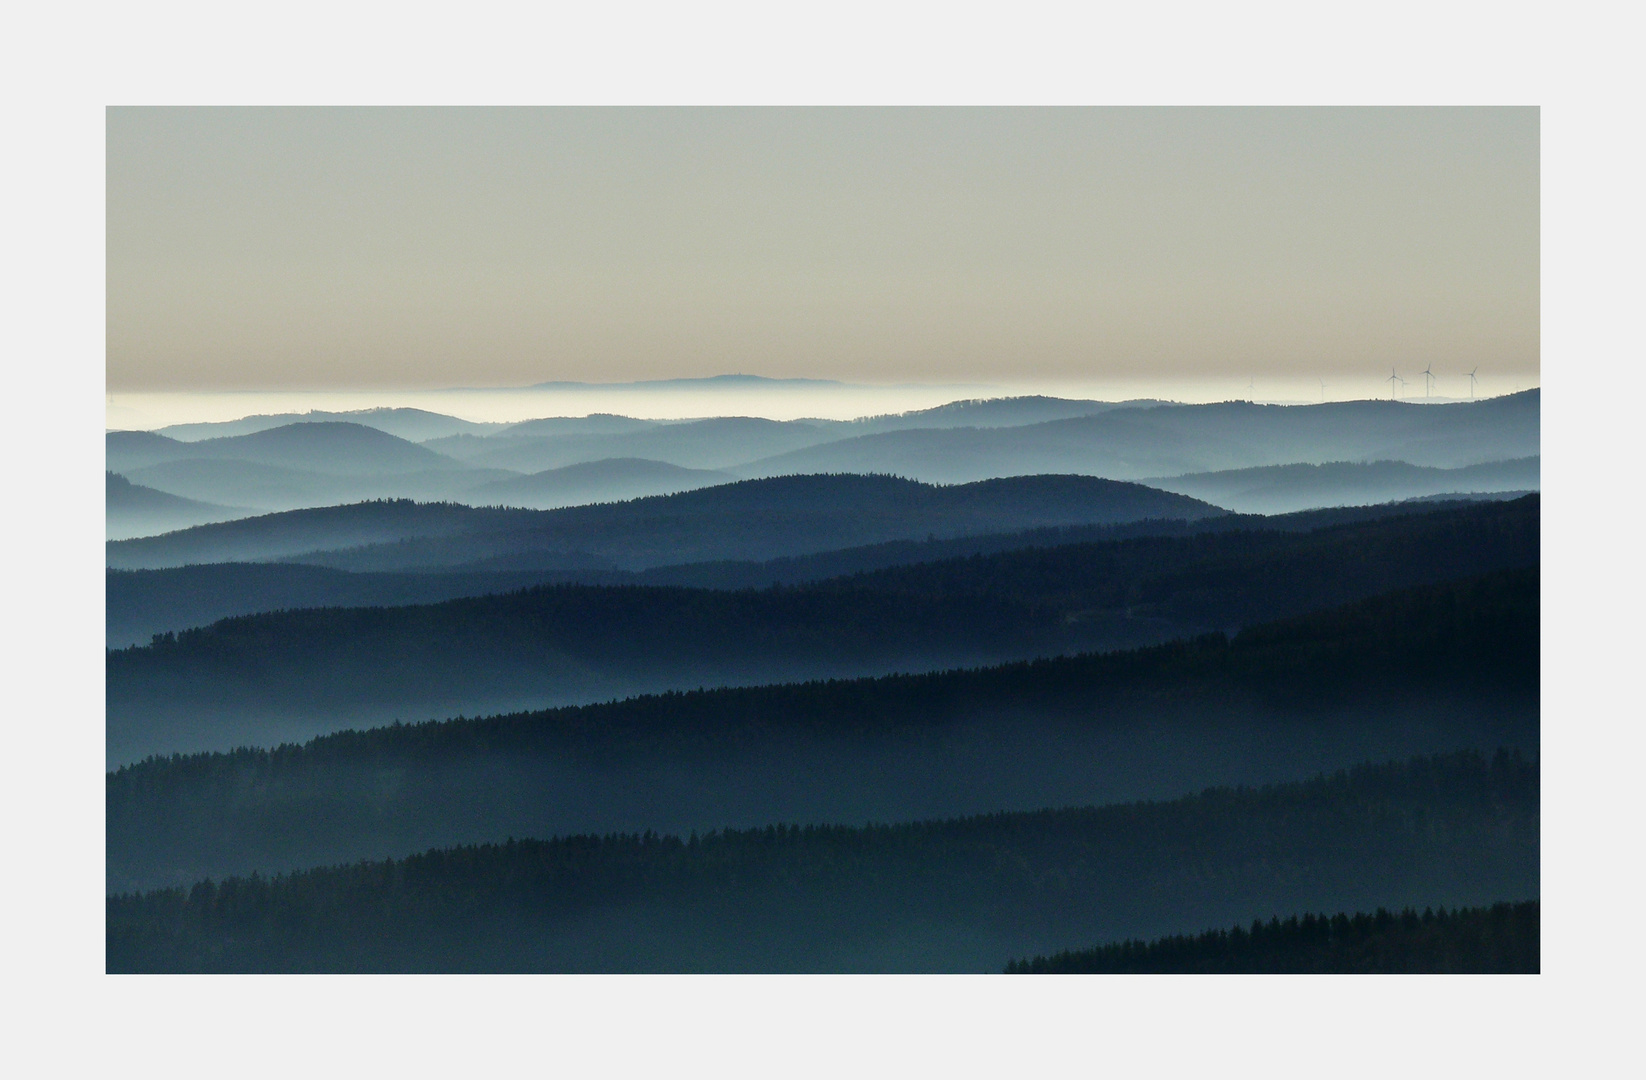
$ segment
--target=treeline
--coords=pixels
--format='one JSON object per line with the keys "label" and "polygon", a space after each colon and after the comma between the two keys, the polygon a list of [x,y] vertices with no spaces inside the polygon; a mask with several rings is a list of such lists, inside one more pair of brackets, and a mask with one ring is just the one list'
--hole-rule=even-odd
{"label": "treeline", "polygon": [[1374,913],[1293,916],[1284,921],[1277,918],[1191,936],[1176,935],[1149,942],[1137,940],[1008,963],[1007,974],[1264,973],[1458,973],[1537,974],[1540,969],[1540,904],[1536,900],[1472,908],[1406,909],[1397,914],[1381,907]]}
{"label": "treeline", "polygon": [[1348,761],[1470,747],[1538,745],[1538,571],[1534,568],[1394,594],[1277,624],[1124,653],[1090,655],[924,675],[670,693],[588,706],[341,732],[298,745],[153,759],[114,771],[107,779],[107,842],[111,887],[126,888],[259,867],[291,867],[493,837],[585,829],[706,825],[783,819],[900,818],[1172,793],[1211,784],[1274,779]]}
{"label": "treeline", "polygon": [[[221,748],[234,716],[286,712],[315,717],[304,736],[333,727],[324,718],[345,714],[372,722],[582,702],[694,686],[752,684],[924,670],[1144,645],[1262,622],[1417,584],[1538,562],[1538,502],[1530,499],[1330,528],[1310,533],[1230,532],[1023,550],[886,570],[799,587],[733,591],[654,587],[547,586],[514,593],[395,608],[314,609],[241,617],[107,656],[110,749],[114,762],[162,750]],[[277,729],[243,729],[238,737],[265,743],[293,736]]]}
{"label": "treeline", "polygon": [[405,858],[110,897],[107,903],[107,962],[109,971],[623,971],[998,970],[1000,956],[1042,953],[1079,939],[1149,936],[1274,910],[1356,909],[1417,903],[1474,904],[1537,891],[1538,768],[1516,754],[1460,754],[1350,770],[1306,782],[1220,790],[1167,802],[985,816],[893,826],[777,826],[679,837],[655,834],[582,836],[459,847]]}

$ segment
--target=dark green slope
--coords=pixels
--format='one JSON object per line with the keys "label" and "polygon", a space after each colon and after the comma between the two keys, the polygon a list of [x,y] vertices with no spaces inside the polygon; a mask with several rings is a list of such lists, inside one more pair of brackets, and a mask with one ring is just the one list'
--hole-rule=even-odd
{"label": "dark green slope", "polygon": [[109,887],[119,889],[397,854],[443,844],[578,831],[702,828],[776,820],[897,820],[1080,802],[1168,796],[1212,784],[1266,782],[1369,759],[1472,747],[1518,746],[1534,752],[1538,742],[1538,576],[1535,568],[1398,593],[1241,632],[1136,651],[923,675],[669,694],[544,712],[339,733],[298,746],[151,760],[109,774],[107,828]]}
{"label": "dark green slope", "polygon": [[112,649],[147,643],[154,634],[181,631],[231,617],[293,608],[409,605],[501,593],[538,584],[559,583],[665,585],[723,589],[757,588],[799,584],[889,567],[1016,550],[1159,536],[1186,536],[1205,532],[1246,531],[1306,532],[1325,527],[1455,508],[1454,504],[1404,504],[1340,508],[1273,516],[1231,515],[1194,520],[1154,519],[1115,525],[1076,525],[938,539],[903,540],[763,561],[728,561],[681,564],[631,572],[590,567],[517,571],[354,572],[292,563],[214,563],[154,570],[109,570],[106,574],[107,643]]}
{"label": "dark green slope", "polygon": [[1009,963],[1005,971],[1020,974],[1255,973],[1413,973],[1536,974],[1540,969],[1540,904],[1536,900],[1472,908],[1392,912],[1382,908],[1373,913],[1295,916],[1207,932],[1197,936],[1176,935],[1150,942],[1133,941]]}
{"label": "dark green slope", "polygon": [[1054,951],[1097,938],[1151,936],[1282,911],[1469,904],[1538,893],[1538,769],[1516,757],[1462,755],[1375,767],[1261,789],[1213,790],[1177,801],[1010,814],[867,828],[782,826],[681,837],[648,833],[509,842],[267,878],[240,878],[107,901],[107,965],[115,971],[998,971],[1003,957]]}
{"label": "dark green slope", "polygon": [[797,588],[743,591],[640,587],[553,586],[424,606],[307,610],[242,617],[107,657],[108,742],[114,764],[151,754],[285,741],[347,726],[578,703],[664,690],[938,669],[1153,643],[1278,618],[1403,587],[1538,561],[1538,502],[1530,499],[1345,526],[1309,533],[1229,532],[1018,551],[889,570]]}

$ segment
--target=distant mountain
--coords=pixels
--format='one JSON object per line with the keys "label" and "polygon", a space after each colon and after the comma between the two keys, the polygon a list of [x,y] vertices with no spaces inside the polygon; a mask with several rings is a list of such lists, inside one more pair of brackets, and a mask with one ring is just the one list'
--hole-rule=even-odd
{"label": "distant mountain", "polygon": [[1149,479],[1145,483],[1161,489],[1190,495],[1240,513],[1274,514],[1327,506],[1376,504],[1414,498],[1464,493],[1538,490],[1540,473],[1538,456],[1448,469],[1441,469],[1391,461],[1364,463],[1336,462],[1319,465],[1293,464]]}
{"label": "distant mountain", "polygon": [[190,442],[211,438],[249,434],[302,422],[340,421],[364,425],[413,442],[422,442],[439,437],[457,434],[484,434],[501,430],[508,424],[476,422],[414,408],[373,408],[338,412],[313,410],[303,413],[266,414],[245,417],[233,421],[177,424],[158,429],[158,433],[174,439]]}
{"label": "distant mountain", "polygon": [[753,477],[799,472],[887,472],[938,483],[961,483],[989,477],[1043,473],[1076,473],[1128,480],[1271,465],[1341,461],[1392,460],[1445,468],[1532,456],[1539,454],[1539,391],[1530,391],[1471,403],[1429,406],[1389,401],[1361,401],[1302,406],[1257,405],[1244,402],[1112,409],[1093,415],[1013,427],[886,431],[789,451],[742,465],[723,466],[735,474]]}
{"label": "distant mountain", "polygon": [[1139,645],[1242,627],[1384,592],[1507,567],[1536,566],[1539,518],[1535,499],[1341,526],[1309,533],[1231,532],[1042,548],[881,570],[790,589],[737,591],[642,587],[555,586],[420,606],[278,612],[230,620],[140,649],[109,654],[107,722],[112,751],[146,753],[233,745],[226,739],[271,742],[354,723],[567,704],[673,689],[915,671]]}
{"label": "distant mountain", "polygon": [[507,470],[445,467],[409,472],[380,473],[366,476],[342,475],[234,459],[199,457],[165,462],[133,471],[132,476],[157,488],[197,499],[224,501],[231,499],[267,512],[336,505],[385,498],[408,498],[424,501],[469,501],[466,496],[472,488],[518,476]]}
{"label": "distant mountain", "polygon": [[849,437],[879,431],[970,427],[985,428],[1022,426],[1056,420],[1095,415],[1117,409],[1156,406],[1166,402],[1140,399],[1122,402],[1110,402],[1037,396],[962,400],[928,409],[864,418],[852,421],[840,431]]}
{"label": "distant mountain", "polygon": [[191,500],[130,482],[128,478],[112,472],[106,472],[106,539],[116,540],[160,534],[197,525],[248,516],[255,512],[243,508],[217,505]]}
{"label": "distant mountain", "polygon": [[513,477],[476,486],[465,493],[464,501],[474,504],[495,504],[542,509],[670,494],[730,482],[733,478],[722,472],[688,469],[660,462],[634,458],[619,458],[577,464],[518,478]]}
{"label": "distant mountain", "polygon": [[688,468],[715,469],[826,442],[839,437],[836,423],[809,421],[776,421],[753,417],[723,417],[677,423],[655,424],[626,432],[606,433],[572,432],[530,435],[507,433],[485,439],[486,447],[468,446],[465,460],[472,464],[525,472],[537,472],[585,462],[616,458],[637,458],[660,461]]}
{"label": "distant mountain", "polygon": [[305,469],[332,475],[382,475],[461,467],[456,461],[416,444],[362,424],[329,421],[296,423],[245,435],[202,440],[188,445],[190,457],[207,457]]}
{"label": "distant mountain", "polygon": [[503,438],[572,435],[624,434],[660,426],[666,421],[639,419],[612,414],[590,414],[583,417],[557,417],[534,419],[506,425],[492,436]]}
{"label": "distant mountain", "polygon": [[242,462],[310,471],[333,476],[366,476],[461,468],[460,462],[408,441],[362,424],[327,421],[293,423],[248,434],[181,442],[150,433],[117,432],[106,436],[106,454],[114,471],[129,471],[170,461],[208,459]]}
{"label": "distant mountain", "polygon": [[774,421],[739,416],[687,421],[650,421],[609,415],[551,418],[521,422],[489,436],[456,436],[431,442],[430,447],[458,458],[521,471],[532,471],[601,458],[637,456],[684,466],[715,468],[748,462],[754,458],[872,433],[896,430],[1016,426],[1156,404],[1142,401],[1117,403],[1032,397],[958,401],[930,409],[844,421],[813,419]]}
{"label": "distant mountain", "polygon": [[1002,532],[1051,526],[1120,523],[1154,518],[1194,520],[1223,513],[1201,501],[1136,485],[1087,477],[1025,476],[942,488],[890,476],[778,476],[617,503],[539,511],[384,503],[293,512],[187,532],[160,540],[109,544],[107,566],[136,569],[214,562],[285,559],[354,570],[456,569],[533,570],[600,565],[633,570],[674,563],[730,559],[761,560],[895,540]]}
{"label": "distant mountain", "polygon": [[125,475],[139,469],[186,456],[189,452],[185,443],[148,431],[114,431],[106,433],[106,470]]}

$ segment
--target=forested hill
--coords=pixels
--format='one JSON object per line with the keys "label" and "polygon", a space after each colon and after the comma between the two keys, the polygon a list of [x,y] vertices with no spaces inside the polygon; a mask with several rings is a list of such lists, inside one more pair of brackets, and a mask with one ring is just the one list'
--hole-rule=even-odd
{"label": "forested hill", "polygon": [[756,588],[800,584],[882,568],[1007,551],[1160,536],[1186,536],[1204,532],[1251,531],[1305,532],[1330,526],[1460,508],[1466,503],[1434,502],[1323,509],[1271,516],[1233,514],[1196,520],[1154,519],[1111,525],[1075,525],[937,539],[901,540],[771,560],[688,563],[630,572],[593,567],[512,571],[443,571],[353,572],[296,563],[213,563],[154,570],[107,570],[106,575],[107,644],[114,649],[148,642],[152,635],[207,625],[222,618],[294,608],[410,605],[507,592],[535,585],[557,583],[667,585],[723,589]]}
{"label": "forested hill", "polygon": [[1397,593],[1241,632],[1139,650],[923,675],[674,693],[517,715],[393,726],[332,735],[298,746],[150,760],[109,774],[107,832],[111,889],[397,854],[435,845],[583,830],[700,828],[775,820],[896,820],[1068,803],[1172,795],[1211,784],[1269,781],[1364,760],[1469,747],[1517,746],[1535,752],[1538,740],[1538,572],[1532,568]]}
{"label": "forested hill", "polygon": [[1381,908],[1374,913],[1294,916],[1282,922],[1278,917],[1194,936],[1176,935],[1150,942],[1132,941],[1007,964],[1008,974],[1271,973],[1463,973],[1536,974],[1540,969],[1540,905],[1536,900],[1474,908],[1392,912]]}
{"label": "forested hill", "polygon": [[800,587],[738,592],[677,588],[561,586],[397,608],[315,609],[241,617],[108,655],[107,712],[111,761],[119,763],[152,753],[284,741],[350,725],[577,703],[663,690],[924,670],[1146,644],[1270,620],[1403,587],[1538,562],[1538,502],[1529,499],[1343,526],[1309,533],[1228,532],[1026,550],[887,570]]}
{"label": "forested hill", "polygon": [[415,568],[534,569],[597,564],[626,569],[704,560],[775,558],[893,540],[1000,532],[1052,526],[1119,523],[1154,518],[1197,519],[1225,512],[1198,500],[1137,485],[1083,476],[1021,476],[945,488],[881,475],[789,475],[614,503],[533,512],[390,503],[288,512],[107,546],[107,565],[117,568],[152,568],[210,562],[284,559],[356,570],[399,570]]}
{"label": "forested hill", "polygon": [[107,900],[107,962],[109,971],[998,971],[1006,957],[1058,951],[1087,940],[1153,936],[1284,911],[1469,904],[1538,893],[1538,769],[1516,756],[1460,754],[1355,770],[1261,789],[1214,790],[1174,801],[982,816],[893,826],[779,826],[688,835],[580,835],[437,850],[391,862],[364,862],[272,878],[244,877]]}

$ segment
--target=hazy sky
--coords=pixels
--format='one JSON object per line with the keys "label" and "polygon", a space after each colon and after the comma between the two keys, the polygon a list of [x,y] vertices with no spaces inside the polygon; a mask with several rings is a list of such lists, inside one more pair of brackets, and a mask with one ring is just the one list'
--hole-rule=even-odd
{"label": "hazy sky", "polygon": [[108,382],[110,390],[419,388],[687,377],[731,372],[873,381],[1172,378],[1229,373],[1313,377],[1422,367],[1458,372],[1476,365],[1535,379],[1539,364],[1538,111],[1529,109],[119,109],[108,112]]}

